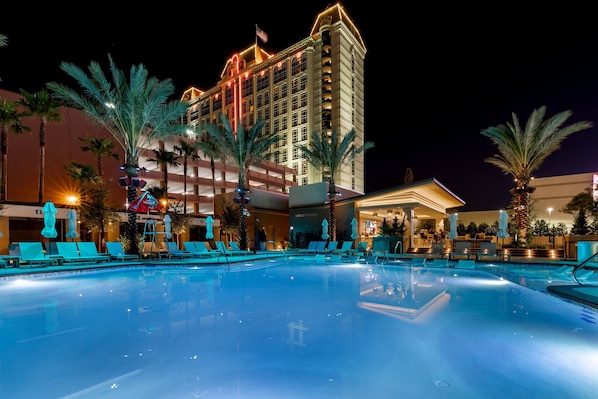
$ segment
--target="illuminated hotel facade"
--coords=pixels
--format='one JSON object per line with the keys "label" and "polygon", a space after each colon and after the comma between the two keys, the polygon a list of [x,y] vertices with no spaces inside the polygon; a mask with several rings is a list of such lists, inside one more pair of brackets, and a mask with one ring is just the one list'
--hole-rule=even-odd
{"label": "illuminated hotel facade", "polygon": [[[257,39],[255,45],[233,55],[227,60],[218,82],[213,88],[203,91],[193,87],[184,92],[183,100],[190,102],[189,110],[182,123],[198,126],[204,123],[220,123],[220,114],[227,114],[232,126],[252,127],[259,118],[265,121],[264,132],[277,132],[281,139],[270,151],[270,160],[296,171],[297,186],[324,181],[325,172],[311,166],[303,157],[296,145],[308,145],[312,131],[331,137],[334,133],[343,136],[353,129],[356,133],[355,147],[361,146],[365,142],[364,115],[364,60],[367,50],[359,32],[341,5],[337,4],[326,9],[317,16],[308,37],[275,54],[270,54],[259,47]],[[362,153],[335,178],[336,185],[361,193],[365,192],[364,171],[364,154]]]}

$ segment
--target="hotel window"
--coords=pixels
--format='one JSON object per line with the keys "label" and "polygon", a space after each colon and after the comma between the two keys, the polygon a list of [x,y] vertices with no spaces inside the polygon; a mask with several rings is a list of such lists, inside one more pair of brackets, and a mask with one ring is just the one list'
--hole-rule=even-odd
{"label": "hotel window", "polygon": [[302,126],[301,131],[301,141],[306,141],[308,138],[308,131],[307,126]]}
{"label": "hotel window", "polygon": [[298,141],[299,134],[297,129],[293,129],[292,134],[292,141],[293,143],[297,143]]}
{"label": "hotel window", "polygon": [[258,109],[257,114],[258,119],[263,119],[262,116],[262,110],[260,109]]}
{"label": "hotel window", "polygon": [[269,121],[265,121],[263,128],[263,132],[268,133],[270,132],[270,125]]}
{"label": "hotel window", "polygon": [[308,113],[306,109],[302,109],[301,112],[301,124],[303,124],[307,123],[308,115]]}
{"label": "hotel window", "polygon": [[265,108],[264,111],[264,118],[265,120],[269,120],[270,118],[270,112],[269,108]]}
{"label": "hotel window", "polygon": [[287,69],[286,62],[280,62],[274,69],[273,83],[276,84],[282,82],[287,79]]}
{"label": "hotel window", "polygon": [[304,161],[301,164],[301,174],[305,175],[306,174],[308,173],[308,163]]}
{"label": "hotel window", "polygon": [[287,92],[287,85],[286,83],[282,85],[281,86],[281,98],[286,98],[288,93]]}
{"label": "hotel window", "polygon": [[258,108],[262,106],[262,96],[261,94],[257,96],[257,106]]}
{"label": "hotel window", "polygon": [[354,176],[355,174],[355,160],[352,160],[351,165],[351,172]]}
{"label": "hotel window", "polygon": [[292,82],[292,91],[291,89],[292,94],[294,94],[298,92],[298,83],[297,79],[293,79]]}
{"label": "hotel window", "polygon": [[264,105],[269,105],[270,100],[269,97],[269,92],[265,92],[264,95]]}
{"label": "hotel window", "polygon": [[[249,113],[248,118],[248,124],[249,126],[253,126],[255,124],[254,119],[254,115],[253,113]],[[265,130],[266,129],[262,130],[265,131]]]}
{"label": "hotel window", "polygon": [[226,85],[224,90],[225,92],[225,100],[227,105],[231,104],[233,103],[234,93],[234,88],[233,90],[234,85],[229,85],[231,86]]}
{"label": "hotel window", "polygon": [[280,162],[284,162],[283,163],[288,161],[288,156],[287,151],[286,149],[282,151],[282,161]]}
{"label": "hotel window", "polygon": [[[299,153],[299,149],[295,147],[292,150],[292,158],[293,160],[300,159]],[[296,166],[296,163],[295,164]]]}
{"label": "hotel window", "polygon": [[292,99],[292,110],[296,110],[298,107],[298,98],[297,96],[293,96]]}
{"label": "hotel window", "polygon": [[295,169],[293,170],[298,171],[298,164],[297,162],[293,162],[292,165],[292,169]]}
{"label": "hotel window", "polygon": [[307,75],[304,75],[300,77],[301,84],[300,85],[300,90],[306,90],[307,82]]}
{"label": "hotel window", "polygon": [[253,76],[249,75],[250,76],[242,80],[242,92],[244,98],[253,94],[253,84],[252,77]]}
{"label": "hotel window", "polygon": [[283,113],[283,114],[287,112],[287,100],[283,100],[281,103],[281,113]]}
{"label": "hotel window", "polygon": [[281,146],[286,146],[288,143],[288,132],[284,131],[281,136],[282,137],[282,141]]}
{"label": "hotel window", "polygon": [[273,109],[274,117],[278,117],[279,115],[279,104],[277,103],[275,103],[273,107]]}
{"label": "hotel window", "polygon": [[282,119],[281,129],[284,130],[286,130],[288,128],[287,121],[287,117],[285,116],[283,116]]}
{"label": "hotel window", "polygon": [[204,117],[208,115],[209,115],[210,110],[209,101],[204,101],[201,106],[201,116]]}
{"label": "hotel window", "polygon": [[356,189],[355,184],[355,178],[353,177],[352,176],[351,183],[352,181],[351,186],[352,190],[355,190]]}
{"label": "hotel window", "polygon": [[213,112],[222,109],[222,97],[218,94],[219,95],[215,95],[212,100],[212,104]]}
{"label": "hotel window", "polygon": [[307,185],[308,183],[308,179],[307,177],[303,177],[301,180],[301,185]]}
{"label": "hotel window", "polygon": [[[257,75],[257,90],[260,91],[268,88],[269,86],[269,71],[267,70],[265,71],[260,71]],[[264,72],[263,74],[262,76],[262,72]]]}
{"label": "hotel window", "polygon": [[275,102],[279,100],[279,89],[280,88],[276,87],[274,88],[273,89],[273,101]]}
{"label": "hotel window", "polygon": [[308,95],[307,97],[307,92],[302,92],[301,95],[301,102],[300,106],[303,107],[307,106],[307,101]]}
{"label": "hotel window", "polygon": [[273,161],[276,163],[280,163],[280,152],[275,150],[274,155]]}
{"label": "hotel window", "polygon": [[297,113],[293,113],[292,116],[292,126],[294,127],[298,125],[298,117]]}
{"label": "hotel window", "polygon": [[279,121],[278,119],[274,119],[273,123],[274,131],[274,132],[278,132],[279,130]]}

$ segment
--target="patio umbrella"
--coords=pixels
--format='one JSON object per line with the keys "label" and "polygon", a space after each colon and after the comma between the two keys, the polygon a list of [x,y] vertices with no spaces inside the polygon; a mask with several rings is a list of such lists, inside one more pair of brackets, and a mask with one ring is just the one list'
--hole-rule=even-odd
{"label": "patio umbrella", "polygon": [[214,238],[213,229],[213,218],[210,216],[209,215],[206,219],[206,236],[205,236],[207,240],[210,240]]}
{"label": "patio umbrella", "polygon": [[64,235],[68,238],[74,239],[79,237],[79,233],[77,229],[77,215],[76,210],[72,209],[68,211],[68,232]]}
{"label": "patio umbrella", "polygon": [[458,237],[457,230],[457,222],[458,218],[456,213],[451,213],[450,217],[449,218],[450,226],[450,230],[448,236],[449,239],[455,239]]}
{"label": "patio umbrella", "polygon": [[55,205],[51,201],[47,201],[45,205],[43,206],[42,211],[44,215],[44,227],[41,232],[41,235],[46,238],[54,238],[58,236],[57,231],[55,227],[56,221],[56,215],[57,211]]}
{"label": "patio umbrella", "polygon": [[353,218],[351,222],[352,230],[351,237],[354,241],[355,240],[359,237],[357,225],[358,225],[356,218]]}
{"label": "patio umbrella", "polygon": [[504,247],[504,238],[508,238],[510,235],[508,232],[508,215],[506,211],[502,210],[500,211],[499,224],[499,229],[497,235],[498,238],[503,238],[502,243]]}
{"label": "patio umbrella", "polygon": [[141,195],[131,202],[128,208],[134,211],[134,212],[143,213],[143,212],[148,213],[151,211],[157,211],[162,209],[163,207],[161,203],[147,191],[144,191]]}
{"label": "patio umbrella", "polygon": [[170,216],[167,213],[164,217],[163,221],[164,225],[165,237],[166,239],[170,239],[172,238],[171,225],[172,220]]}
{"label": "patio umbrella", "polygon": [[326,240],[330,237],[328,232],[328,228],[329,224],[326,218],[324,218],[322,222],[322,239]]}

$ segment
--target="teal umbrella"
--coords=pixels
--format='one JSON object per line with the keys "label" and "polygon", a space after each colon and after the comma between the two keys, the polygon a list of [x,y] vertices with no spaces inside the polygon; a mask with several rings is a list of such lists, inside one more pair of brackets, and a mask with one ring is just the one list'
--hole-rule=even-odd
{"label": "teal umbrella", "polygon": [[449,239],[455,239],[458,237],[457,230],[457,223],[458,217],[456,213],[451,213],[450,217],[449,218],[450,226],[450,230],[448,236]]}
{"label": "teal umbrella", "polygon": [[44,227],[41,232],[41,235],[46,238],[54,238],[58,236],[57,231],[55,227],[56,221],[56,215],[57,211],[55,205],[51,201],[47,201],[42,210],[44,217]]}
{"label": "teal umbrella", "polygon": [[68,211],[68,230],[66,234],[64,235],[68,238],[75,239],[79,237],[79,233],[77,227],[77,215],[76,210],[72,209]]}
{"label": "teal umbrella", "polygon": [[206,239],[209,240],[214,239],[213,228],[213,218],[210,216],[209,215],[206,219]]}
{"label": "teal umbrella", "polygon": [[351,222],[352,228],[351,238],[354,240],[355,240],[359,237],[358,230],[358,223],[356,218],[353,218]]}
{"label": "teal umbrella", "polygon": [[328,232],[329,223],[328,223],[327,219],[324,218],[322,222],[322,239],[327,240],[330,236]]}

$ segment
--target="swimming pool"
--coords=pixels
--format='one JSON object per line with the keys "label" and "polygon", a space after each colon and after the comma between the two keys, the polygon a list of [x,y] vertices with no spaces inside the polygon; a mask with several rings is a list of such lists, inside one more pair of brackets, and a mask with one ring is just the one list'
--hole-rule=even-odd
{"label": "swimming pool", "polygon": [[154,266],[5,278],[0,281],[0,397],[12,398],[319,398],[594,398],[598,389],[598,331],[596,311],[523,286],[483,271],[380,265],[318,263],[307,261],[271,262],[194,267]]}

